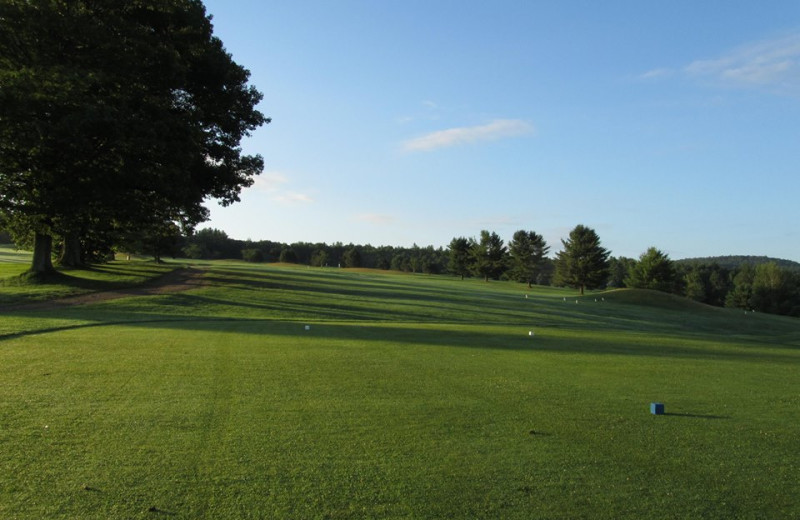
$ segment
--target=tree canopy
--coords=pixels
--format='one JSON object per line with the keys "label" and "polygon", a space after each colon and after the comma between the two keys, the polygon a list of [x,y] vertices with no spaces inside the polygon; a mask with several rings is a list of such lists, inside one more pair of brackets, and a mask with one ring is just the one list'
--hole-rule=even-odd
{"label": "tree canopy", "polygon": [[533,231],[518,230],[513,236],[508,249],[512,276],[518,281],[527,283],[529,288],[534,283],[543,266],[546,255],[550,249],[542,236]]}
{"label": "tree canopy", "polygon": [[579,289],[582,295],[585,289],[591,289],[604,286],[608,278],[608,258],[610,253],[600,245],[600,240],[596,232],[592,229],[582,225],[578,225],[570,232],[568,240],[562,239],[563,250],[556,254],[556,284],[565,285]]}
{"label": "tree canopy", "polygon": [[242,155],[240,140],[268,120],[255,107],[263,96],[248,83],[249,72],[234,61],[214,35],[211,20],[200,0],[87,1],[7,0],[0,4],[0,108],[0,217],[14,234],[33,234],[36,238],[33,270],[48,271],[51,237],[61,237],[68,248],[77,236],[105,242],[143,230],[153,230],[178,224],[188,229],[207,218],[205,198],[218,198],[223,205],[239,201],[239,194],[263,168],[262,157]]}
{"label": "tree canopy", "polygon": [[502,239],[494,232],[490,232],[487,230],[482,230],[480,234],[480,239],[476,241],[472,241],[471,249],[472,267],[476,275],[482,276],[486,282],[491,278],[497,278],[504,272],[506,265],[507,250]]}
{"label": "tree canopy", "polygon": [[628,276],[625,280],[627,287],[650,289],[667,292],[672,290],[674,284],[675,272],[674,266],[668,255],[659,250],[654,247],[649,247],[629,269]]}
{"label": "tree canopy", "polygon": [[451,240],[448,249],[449,260],[448,265],[451,272],[460,276],[462,280],[471,272],[471,258],[470,253],[471,243],[466,237],[456,237]]}

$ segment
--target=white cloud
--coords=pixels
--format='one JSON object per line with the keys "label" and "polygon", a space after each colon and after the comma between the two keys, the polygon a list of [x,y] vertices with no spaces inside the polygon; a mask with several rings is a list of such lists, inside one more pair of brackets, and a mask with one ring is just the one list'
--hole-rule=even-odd
{"label": "white cloud", "polygon": [[441,148],[478,142],[489,141],[525,134],[533,131],[533,126],[523,120],[499,119],[485,125],[453,128],[434,132],[404,142],[402,148],[407,152],[430,151]]}
{"label": "white cloud", "polygon": [[254,183],[251,189],[266,192],[274,192],[278,190],[280,186],[288,182],[287,177],[282,173],[274,171],[270,171],[268,172],[264,172],[254,178]]}
{"label": "white cloud", "polygon": [[286,185],[290,184],[288,176],[282,172],[274,171],[266,171],[254,178],[254,184],[249,188],[255,193],[262,193],[267,194],[272,201],[287,205],[293,205],[311,203],[315,201],[312,197],[303,193],[288,191],[286,189]]}
{"label": "white cloud", "polygon": [[769,88],[787,93],[800,93],[800,33],[746,45],[716,59],[696,60],[683,69],[690,76],[712,80],[725,85],[744,87]]}

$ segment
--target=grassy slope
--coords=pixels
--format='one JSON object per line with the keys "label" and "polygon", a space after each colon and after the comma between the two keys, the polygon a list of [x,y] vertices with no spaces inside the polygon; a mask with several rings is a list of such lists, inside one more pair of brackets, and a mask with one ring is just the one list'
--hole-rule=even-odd
{"label": "grassy slope", "polygon": [[0,308],[12,305],[21,305],[102,291],[134,287],[147,283],[184,265],[176,262],[160,264],[146,261],[117,261],[87,269],[58,268],[57,274],[45,281],[34,282],[25,275],[30,265],[31,253],[16,250],[8,246],[0,246]]}
{"label": "grassy slope", "polygon": [[[385,517],[582,518],[788,518],[800,515],[796,492],[800,413],[800,330],[797,320],[711,308],[658,294],[630,291],[600,293],[578,298],[563,290],[447,278],[299,268],[269,268],[232,263],[210,267],[204,288],[186,293],[125,299],[55,311],[22,310],[4,313],[0,329],[0,518],[149,517],[162,513],[189,518],[253,517],[342,518]],[[665,401],[668,416],[649,416],[648,404],[653,400]]]}

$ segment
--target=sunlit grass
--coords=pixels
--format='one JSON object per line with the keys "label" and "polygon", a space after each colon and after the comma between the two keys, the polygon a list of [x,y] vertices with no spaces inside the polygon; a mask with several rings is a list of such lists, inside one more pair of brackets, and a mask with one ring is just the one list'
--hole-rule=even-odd
{"label": "sunlit grass", "polygon": [[[581,298],[566,290],[441,277],[226,263],[208,267],[203,287],[182,293],[122,299],[55,311],[22,309],[5,314],[0,337],[0,518],[152,518],[158,515],[193,518],[792,518],[800,513],[796,491],[800,413],[800,328],[794,319],[665,302],[641,294],[597,293]],[[664,401],[668,416],[651,416],[651,401]]]}
{"label": "sunlit grass", "polygon": [[54,274],[42,279],[30,277],[26,273],[30,263],[12,262],[0,263],[0,305],[21,305],[33,302],[38,302],[101,291],[139,286],[185,265],[177,262],[159,263],[138,260],[128,261],[122,260],[93,266],[83,269],[59,268]]}

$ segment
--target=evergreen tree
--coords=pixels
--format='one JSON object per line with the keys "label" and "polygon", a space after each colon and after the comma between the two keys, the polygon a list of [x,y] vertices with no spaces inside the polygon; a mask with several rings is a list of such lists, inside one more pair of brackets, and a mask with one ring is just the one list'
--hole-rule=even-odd
{"label": "evergreen tree", "polygon": [[608,278],[608,262],[609,252],[600,245],[600,239],[594,230],[582,225],[578,225],[570,232],[568,240],[562,239],[563,250],[556,254],[556,284],[569,286],[580,290],[580,294],[584,294],[584,289],[592,289],[604,286]]}
{"label": "evergreen tree", "polygon": [[625,282],[629,275],[630,271],[635,264],[637,260],[627,257],[609,257],[609,277],[607,283],[607,287],[622,288],[627,286]]}
{"label": "evergreen tree", "polygon": [[482,277],[487,281],[491,278],[496,279],[505,271],[507,263],[507,250],[502,239],[496,233],[482,230],[479,241],[472,241],[471,254],[473,272]]}
{"label": "evergreen tree", "polygon": [[631,268],[625,282],[628,287],[637,288],[649,289],[667,292],[671,292],[674,286],[675,270],[673,263],[666,254],[654,247],[650,247],[646,252],[641,255]]}
{"label": "evergreen tree", "polygon": [[357,247],[353,246],[345,251],[342,257],[343,266],[347,268],[357,268],[362,266],[362,260],[361,255]]}
{"label": "evergreen tree", "polygon": [[471,249],[471,244],[469,239],[462,237],[457,237],[452,239],[448,247],[448,256],[449,260],[448,267],[451,273],[460,276],[463,281],[465,276],[470,274],[472,270],[471,263],[472,259],[470,251]]}
{"label": "evergreen tree", "polygon": [[527,283],[529,288],[532,286],[541,270],[545,256],[550,248],[547,246],[543,236],[531,231],[520,230],[515,232],[508,248],[512,277],[518,281]]}

